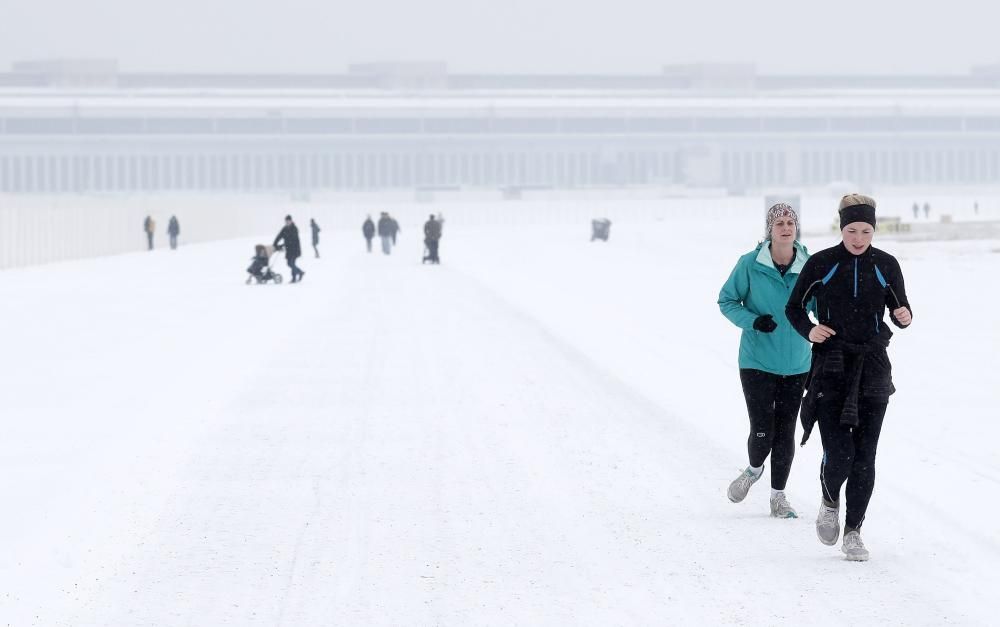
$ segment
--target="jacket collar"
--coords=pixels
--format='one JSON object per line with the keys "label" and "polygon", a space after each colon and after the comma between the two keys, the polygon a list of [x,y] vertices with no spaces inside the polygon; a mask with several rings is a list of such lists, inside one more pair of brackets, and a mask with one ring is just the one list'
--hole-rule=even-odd
{"label": "jacket collar", "polygon": [[[795,259],[787,272],[793,274],[800,274],[805,263],[808,258],[808,252],[805,246],[796,240],[793,245],[796,251]],[[777,271],[770,253],[769,239],[765,241],[758,245],[758,253],[756,257],[757,263]]]}

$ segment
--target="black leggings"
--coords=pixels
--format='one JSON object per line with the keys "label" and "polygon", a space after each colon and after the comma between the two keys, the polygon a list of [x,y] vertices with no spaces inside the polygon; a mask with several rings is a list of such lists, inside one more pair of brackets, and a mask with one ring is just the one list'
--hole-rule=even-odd
{"label": "black leggings", "polygon": [[748,438],[749,463],[754,467],[761,467],[771,454],[771,488],[778,490],[784,490],[789,475],[795,451],[795,438],[796,422],[801,402],[806,373],[784,376],[753,369],[740,369],[740,376],[752,429]]}
{"label": "black leggings", "polygon": [[846,526],[857,530],[862,525],[873,490],[875,477],[875,459],[879,437],[888,402],[887,398],[862,398],[858,404],[859,425],[853,428],[840,424],[841,401],[833,399],[829,402],[820,399],[816,411],[824,452],[820,475],[821,484],[824,500],[833,503],[838,502],[842,486],[846,482]]}

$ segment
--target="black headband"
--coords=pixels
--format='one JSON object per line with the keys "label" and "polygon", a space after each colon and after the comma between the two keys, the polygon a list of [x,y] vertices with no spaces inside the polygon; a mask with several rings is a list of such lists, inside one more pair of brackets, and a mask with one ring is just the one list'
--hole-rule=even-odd
{"label": "black headband", "polygon": [[876,227],[875,207],[865,204],[861,204],[846,207],[840,210],[840,228],[842,229],[849,224],[856,222],[864,222]]}

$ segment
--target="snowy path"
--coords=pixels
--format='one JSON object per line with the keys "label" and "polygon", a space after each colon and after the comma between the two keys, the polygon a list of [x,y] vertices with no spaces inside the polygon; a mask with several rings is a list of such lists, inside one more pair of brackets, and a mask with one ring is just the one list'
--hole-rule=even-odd
{"label": "snowy path", "polygon": [[[883,522],[871,525],[872,563],[846,564],[837,550],[819,546],[812,528],[817,443],[800,451],[790,490],[803,519],[778,522],[767,517],[765,484],[740,508],[727,503],[723,489],[738,469],[741,425],[719,436],[660,397],[648,371],[633,373],[624,364],[662,348],[660,307],[634,315],[618,337],[640,342],[616,357],[576,337],[608,311],[598,307],[562,311],[558,300],[576,308],[587,295],[586,283],[514,266],[492,254],[495,243],[472,232],[442,267],[420,267],[418,249],[405,239],[394,257],[356,253],[357,241],[334,233],[325,259],[303,261],[309,275],[300,286],[245,287],[203,269],[241,266],[247,242],[186,247],[172,258],[164,252],[19,271],[0,276],[0,286],[20,302],[2,312],[23,333],[9,338],[29,367],[4,366],[2,379],[28,395],[1,400],[5,418],[15,409],[32,419],[16,424],[4,447],[5,482],[23,519],[2,528],[13,548],[2,564],[0,617],[14,625],[365,624],[387,625],[773,623],[939,624],[985,622],[995,615],[991,566],[1000,556],[995,535],[974,520],[966,530],[918,489],[900,494],[899,473],[886,473],[873,501]],[[705,382],[682,379],[686,364],[677,358],[663,362],[659,385],[667,396],[705,390]],[[722,406],[739,390],[727,365],[712,365],[715,354],[736,354],[727,336],[714,340],[699,366],[725,378]],[[645,280],[663,274],[638,252],[604,263]],[[995,478],[998,464],[973,456],[970,462]],[[677,355],[691,341],[680,332],[667,338]]]}

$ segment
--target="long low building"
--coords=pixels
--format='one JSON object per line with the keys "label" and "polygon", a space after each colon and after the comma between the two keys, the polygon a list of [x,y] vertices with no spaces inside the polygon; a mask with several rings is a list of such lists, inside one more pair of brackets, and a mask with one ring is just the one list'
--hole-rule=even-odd
{"label": "long low building", "polygon": [[451,76],[440,64],[356,66],[348,74],[327,76],[129,75],[107,65],[88,66],[28,63],[0,76],[0,191],[11,193],[164,191],[168,190],[302,192],[333,189],[450,188],[566,188],[657,185],[724,188],[734,192],[775,187],[808,187],[844,182],[860,185],[991,185],[1000,180],[1000,74],[987,67],[966,77],[765,77],[744,66],[669,68],[656,76]]}

